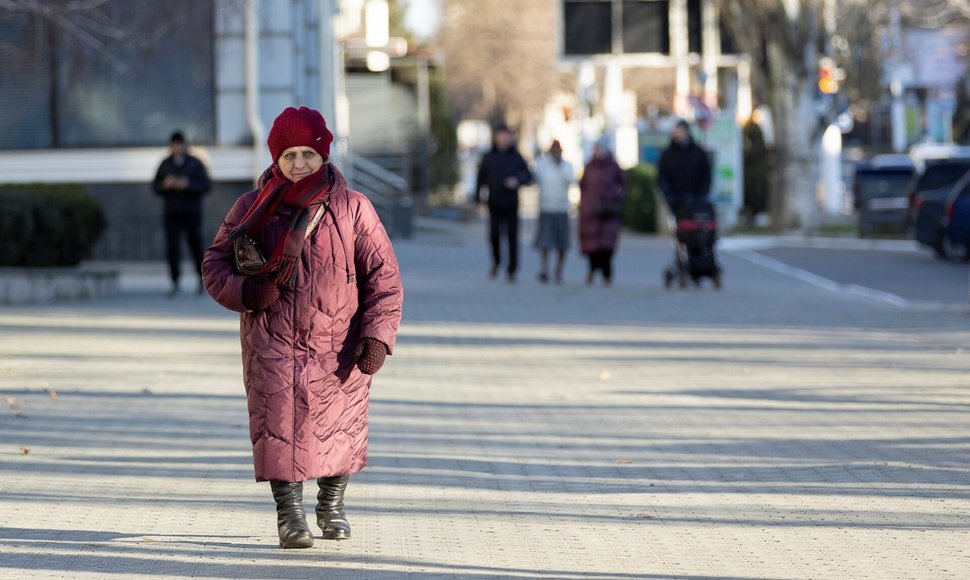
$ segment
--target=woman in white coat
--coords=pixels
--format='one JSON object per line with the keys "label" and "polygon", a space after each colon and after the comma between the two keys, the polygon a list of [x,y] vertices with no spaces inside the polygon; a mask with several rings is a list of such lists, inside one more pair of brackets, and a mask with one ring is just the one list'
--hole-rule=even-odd
{"label": "woman in white coat", "polygon": [[538,185],[540,210],[539,223],[535,245],[541,252],[541,268],[538,279],[544,283],[549,281],[548,265],[550,251],[555,250],[558,257],[555,272],[556,283],[561,283],[566,252],[570,245],[570,237],[569,214],[570,204],[568,196],[569,187],[575,179],[574,170],[570,163],[562,158],[562,147],[557,139],[551,145],[549,151],[538,158],[535,164],[534,177]]}

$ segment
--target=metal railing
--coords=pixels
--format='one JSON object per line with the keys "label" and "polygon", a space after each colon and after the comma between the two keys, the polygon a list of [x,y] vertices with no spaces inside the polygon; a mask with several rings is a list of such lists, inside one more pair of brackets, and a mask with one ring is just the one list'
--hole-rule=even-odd
{"label": "metal railing", "polygon": [[413,229],[413,201],[409,191],[408,181],[402,177],[365,158],[355,154],[351,160],[352,169],[350,177],[351,187],[363,193],[369,198],[390,236],[407,238],[411,237]]}

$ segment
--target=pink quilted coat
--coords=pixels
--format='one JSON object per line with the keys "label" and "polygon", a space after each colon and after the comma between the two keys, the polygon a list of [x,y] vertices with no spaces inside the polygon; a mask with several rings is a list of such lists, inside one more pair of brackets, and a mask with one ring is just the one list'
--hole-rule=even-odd
{"label": "pink quilted coat", "polygon": [[621,227],[621,216],[617,215],[604,219],[596,214],[602,205],[621,208],[626,195],[628,178],[611,155],[601,159],[593,158],[587,164],[580,182],[579,227],[580,249],[584,255],[602,251],[615,251]]}
{"label": "pink quilted coat", "polygon": [[[236,274],[231,242],[225,233],[236,226],[256,198],[257,190],[242,195],[232,208],[203,261],[203,279],[208,293],[222,306],[241,313],[240,329],[243,369],[256,480],[306,481],[317,477],[354,474],[367,464],[368,414],[371,377],[360,372],[353,360],[360,337],[373,337],[393,349],[402,313],[403,292],[397,260],[387,235],[372,206],[363,194],[349,189],[338,172],[338,184],[333,187],[329,208],[304,246],[294,288],[283,291],[280,299],[264,311],[246,311],[241,296],[244,276]],[[283,204],[267,225],[254,236],[261,249],[272,248],[284,232],[291,209]]]}

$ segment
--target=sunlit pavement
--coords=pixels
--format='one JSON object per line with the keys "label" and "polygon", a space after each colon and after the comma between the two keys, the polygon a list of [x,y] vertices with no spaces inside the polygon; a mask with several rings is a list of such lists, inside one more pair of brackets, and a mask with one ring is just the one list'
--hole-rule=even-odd
{"label": "sunlit pavement", "polygon": [[573,252],[564,285],[540,285],[529,233],[522,240],[523,267],[515,284],[489,279],[482,224],[424,223],[415,239],[395,242],[405,275],[406,311],[397,351],[374,382],[369,467],[351,480],[347,500],[354,538],[295,551],[279,551],[269,488],[253,482],[235,315],[192,293],[167,300],[162,265],[125,265],[124,294],[111,301],[0,310],[0,578],[103,578],[967,578],[970,566],[970,314],[952,309],[904,308],[870,297],[833,291],[758,265],[737,249],[723,252],[725,289],[663,290],[661,272],[671,253],[668,240],[627,235],[621,242],[614,287],[585,286],[585,268]]}

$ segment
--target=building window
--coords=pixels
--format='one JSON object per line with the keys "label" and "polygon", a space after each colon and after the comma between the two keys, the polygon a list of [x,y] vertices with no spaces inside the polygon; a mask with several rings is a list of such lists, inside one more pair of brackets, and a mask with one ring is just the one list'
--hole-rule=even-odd
{"label": "building window", "polygon": [[55,3],[60,18],[0,9],[0,102],[14,104],[0,119],[0,149],[142,146],[164,144],[172,130],[181,129],[194,143],[214,141],[213,3],[188,0],[109,0],[92,8],[80,3]]}
{"label": "building window", "polygon": [[623,52],[628,53],[649,53],[670,54],[669,16],[669,1],[656,1],[646,2],[637,0],[623,2],[623,21],[622,28]]}
{"label": "building window", "polygon": [[607,54],[612,52],[612,7],[610,2],[594,1],[566,1],[563,6],[564,28],[564,44],[563,48],[566,55],[580,55]]}

